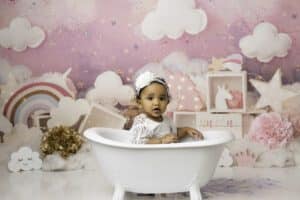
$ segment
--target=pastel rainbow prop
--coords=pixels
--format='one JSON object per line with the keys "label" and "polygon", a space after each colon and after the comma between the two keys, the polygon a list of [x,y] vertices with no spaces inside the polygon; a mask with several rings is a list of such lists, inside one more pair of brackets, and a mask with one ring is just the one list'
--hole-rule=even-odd
{"label": "pastel rainbow prop", "polygon": [[29,83],[24,85],[12,94],[6,102],[3,107],[3,115],[7,117],[13,124],[21,123],[28,124],[31,116],[34,112],[39,110],[50,111],[50,109],[57,106],[59,101],[61,97],[68,96],[72,97],[72,94],[62,87],[54,83],[46,82],[35,82]]}

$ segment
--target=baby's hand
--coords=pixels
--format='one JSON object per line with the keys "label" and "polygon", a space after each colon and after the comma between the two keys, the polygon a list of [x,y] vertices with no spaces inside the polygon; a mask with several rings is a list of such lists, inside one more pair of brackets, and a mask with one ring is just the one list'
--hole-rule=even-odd
{"label": "baby's hand", "polygon": [[162,144],[165,144],[174,143],[178,142],[178,138],[175,134],[169,133],[171,134],[164,135],[161,139]]}
{"label": "baby's hand", "polygon": [[203,134],[197,130],[192,128],[186,127],[185,129],[186,133],[194,139],[197,140],[203,140],[204,138]]}

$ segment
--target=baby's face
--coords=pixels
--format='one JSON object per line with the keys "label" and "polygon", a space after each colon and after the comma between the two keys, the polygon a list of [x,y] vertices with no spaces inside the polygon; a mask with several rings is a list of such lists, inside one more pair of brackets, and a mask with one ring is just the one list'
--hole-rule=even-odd
{"label": "baby's face", "polygon": [[142,90],[138,103],[142,106],[143,112],[150,118],[157,121],[161,121],[162,119],[162,115],[165,111],[169,102],[169,98],[167,93],[167,89],[162,85],[158,83],[153,83],[148,86]]}

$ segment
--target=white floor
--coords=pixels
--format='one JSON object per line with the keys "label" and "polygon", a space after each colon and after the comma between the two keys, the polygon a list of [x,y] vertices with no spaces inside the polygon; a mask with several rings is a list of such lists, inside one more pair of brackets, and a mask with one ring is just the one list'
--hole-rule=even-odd
{"label": "white floor", "polygon": [[[60,172],[45,172],[39,171],[16,173],[9,173],[7,169],[6,164],[0,163],[0,199],[3,200],[92,200],[111,200],[113,189],[106,181],[101,171],[97,170],[98,166],[94,163],[90,169]],[[271,168],[267,169],[243,168],[218,168],[212,180],[202,190],[203,199],[216,200],[283,200],[287,199],[292,200],[300,200],[300,168]],[[126,199],[130,200],[185,200],[190,198],[185,194],[156,195],[155,197],[141,197],[131,193],[126,193]]]}

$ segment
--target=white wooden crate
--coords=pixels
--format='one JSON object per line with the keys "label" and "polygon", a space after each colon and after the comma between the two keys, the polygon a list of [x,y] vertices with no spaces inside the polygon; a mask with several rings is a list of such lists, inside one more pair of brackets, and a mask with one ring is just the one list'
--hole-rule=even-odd
{"label": "white wooden crate", "polygon": [[240,113],[230,113],[222,114],[203,112],[174,112],[173,116],[174,122],[177,127],[180,127],[187,126],[195,128],[201,131],[210,130],[212,129],[217,130],[227,130],[231,131],[234,135],[236,139],[240,139],[243,137],[243,133],[242,114]]}
{"label": "white wooden crate", "polygon": [[[208,72],[207,75],[207,111],[210,112],[245,112],[247,103],[246,101],[247,99],[247,75],[245,71],[238,72],[224,71],[218,71],[216,72]],[[215,103],[215,98],[217,94],[217,90],[218,86],[224,86],[229,90],[237,90],[241,92],[242,92],[243,105],[242,108],[233,109],[227,108],[229,109],[223,109],[221,110],[216,108]]]}
{"label": "white wooden crate", "polygon": [[80,126],[79,131],[81,133],[82,133],[87,129],[93,127],[102,127],[111,128],[122,129],[126,121],[126,118],[120,114],[112,111],[109,109],[99,104],[93,104],[91,107],[89,112],[84,119]]}

